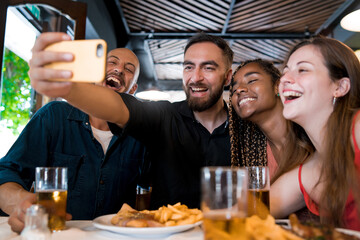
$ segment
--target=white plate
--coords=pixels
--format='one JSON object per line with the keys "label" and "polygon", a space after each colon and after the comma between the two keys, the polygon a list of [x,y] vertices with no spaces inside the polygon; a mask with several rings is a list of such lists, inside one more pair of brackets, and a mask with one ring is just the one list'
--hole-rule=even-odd
{"label": "white plate", "polygon": [[[360,238],[360,232],[358,231],[352,230],[341,228],[336,228],[337,231],[353,236]],[[290,229],[291,228],[290,221],[287,219],[276,219],[275,221],[278,225],[282,226],[286,229]]]}
{"label": "white plate", "polygon": [[346,229],[340,228],[336,228],[336,230],[338,230],[340,232],[353,236],[360,238],[360,232],[358,231]]}
{"label": "white plate", "polygon": [[93,220],[93,225],[97,228],[117,233],[129,235],[133,236],[150,237],[163,236],[172,234],[185,231],[193,228],[200,225],[202,223],[201,221],[194,224],[181,225],[177,226],[163,227],[149,227],[143,228],[125,227],[121,227],[112,225],[110,221],[115,214],[109,214],[111,215],[106,215],[98,217],[97,218]]}

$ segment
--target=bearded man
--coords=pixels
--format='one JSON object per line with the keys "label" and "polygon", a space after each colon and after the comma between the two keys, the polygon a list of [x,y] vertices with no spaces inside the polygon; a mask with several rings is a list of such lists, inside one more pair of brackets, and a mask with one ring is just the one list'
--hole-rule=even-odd
{"label": "bearded man", "polygon": [[123,131],[145,144],[148,151],[152,169],[153,192],[151,198],[151,208],[157,208],[163,205],[180,202],[192,208],[200,206],[200,169],[204,166],[230,166],[230,144],[227,106],[223,99],[223,87],[230,83],[232,73],[231,66],[233,59],[233,53],[226,41],[219,37],[201,33],[190,38],[185,48],[183,68],[183,87],[186,93],[187,99],[181,102],[171,103],[166,101],[154,102],[142,102],[131,96],[124,94],[118,94],[91,84],[45,81],[51,77],[68,78],[72,75],[66,71],[54,71],[44,73],[42,64],[48,63],[50,59],[54,61],[71,61],[63,56],[57,56],[57,58],[45,58],[44,49],[47,45],[62,39],[62,35],[58,34],[51,37],[39,37],[35,45],[36,52],[42,54],[34,54],[32,64],[30,64],[30,77],[32,84],[37,91],[53,97],[63,97],[71,104],[88,113],[112,123],[110,127],[114,135],[119,134]]}

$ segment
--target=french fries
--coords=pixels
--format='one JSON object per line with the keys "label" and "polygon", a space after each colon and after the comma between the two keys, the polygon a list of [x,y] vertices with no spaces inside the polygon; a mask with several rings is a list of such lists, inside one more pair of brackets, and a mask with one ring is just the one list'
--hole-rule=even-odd
{"label": "french fries", "polygon": [[275,223],[275,219],[270,215],[268,215],[266,219],[262,219],[255,215],[252,216],[247,218],[246,221],[246,231],[250,239],[263,240],[300,240],[304,238],[302,238],[297,236],[291,232],[287,230],[284,229]]}
{"label": "french fries", "polygon": [[162,206],[157,210],[149,210],[137,211],[131,208],[129,205],[125,204],[123,206],[120,210],[111,220],[112,225],[131,227],[148,227],[171,226],[176,226],[180,225],[193,224],[203,219],[203,213],[198,209],[189,209],[187,206],[180,203],[177,203],[173,205]]}
{"label": "french fries", "polygon": [[154,218],[157,221],[165,225],[166,226],[175,226],[180,225],[193,224],[203,219],[203,215],[201,211],[198,209],[190,209],[185,205],[180,204],[182,203],[177,203],[174,205],[169,205],[161,207],[157,210],[155,211]]}

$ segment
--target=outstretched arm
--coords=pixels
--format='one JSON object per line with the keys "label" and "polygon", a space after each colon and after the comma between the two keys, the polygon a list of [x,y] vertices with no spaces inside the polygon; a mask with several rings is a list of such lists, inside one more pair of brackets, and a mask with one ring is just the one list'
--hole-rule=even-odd
{"label": "outstretched arm", "polygon": [[49,63],[63,61],[68,62],[73,61],[73,55],[70,53],[64,53],[45,51],[46,46],[56,42],[70,40],[70,37],[64,33],[42,33],[36,41],[32,51],[33,53],[32,58],[29,62],[30,69],[29,74],[31,80],[31,84],[36,91],[50,97],[61,97],[65,99],[74,106],[91,115],[117,124],[122,127],[126,124],[129,118],[129,112],[120,95],[119,95],[112,90],[104,87],[91,84],[83,83],[61,82],[49,81],[49,79],[70,79],[73,74],[69,71],[48,69],[43,66]]}
{"label": "outstretched arm", "polygon": [[290,214],[304,207],[305,204],[302,193],[301,193],[298,180],[298,167],[284,174],[280,177],[271,185],[270,196],[270,213],[276,218],[282,218],[286,217]]}

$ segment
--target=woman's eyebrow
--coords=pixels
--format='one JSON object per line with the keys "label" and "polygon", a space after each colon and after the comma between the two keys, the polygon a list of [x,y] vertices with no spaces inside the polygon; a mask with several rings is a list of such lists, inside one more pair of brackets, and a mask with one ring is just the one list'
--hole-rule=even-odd
{"label": "woman's eyebrow", "polygon": [[244,77],[247,77],[253,74],[260,74],[260,72],[249,72],[245,74]]}

